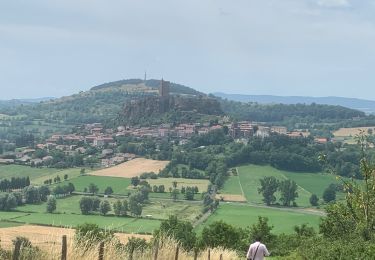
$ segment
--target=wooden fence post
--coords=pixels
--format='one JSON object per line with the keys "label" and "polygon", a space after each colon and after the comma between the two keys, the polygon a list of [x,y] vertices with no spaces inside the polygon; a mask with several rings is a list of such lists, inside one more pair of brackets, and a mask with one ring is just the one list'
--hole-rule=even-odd
{"label": "wooden fence post", "polygon": [[67,239],[66,235],[63,235],[62,238],[62,243],[61,256],[61,260],[66,260],[67,258]]}
{"label": "wooden fence post", "polygon": [[198,251],[196,248],[194,251],[194,260],[197,260],[198,256]]}
{"label": "wooden fence post", "polygon": [[223,256],[224,255],[220,254],[220,260],[223,260]]}
{"label": "wooden fence post", "polygon": [[179,246],[178,244],[176,249],[175,256],[175,260],[178,260],[179,252]]}
{"label": "wooden fence post", "polygon": [[133,258],[134,250],[135,250],[134,246],[130,249],[129,256],[129,260],[133,260]]}
{"label": "wooden fence post", "polygon": [[17,239],[19,240],[16,240],[15,246],[13,254],[13,260],[19,260],[20,258],[20,252],[21,244],[21,240]]}
{"label": "wooden fence post", "polygon": [[103,260],[104,258],[104,242],[101,242],[99,246],[99,255],[98,260]]}
{"label": "wooden fence post", "polygon": [[160,240],[156,239],[154,245],[154,253],[153,260],[157,260],[158,256],[159,245],[159,241]]}
{"label": "wooden fence post", "polygon": [[210,260],[210,249],[208,249],[208,260]]}

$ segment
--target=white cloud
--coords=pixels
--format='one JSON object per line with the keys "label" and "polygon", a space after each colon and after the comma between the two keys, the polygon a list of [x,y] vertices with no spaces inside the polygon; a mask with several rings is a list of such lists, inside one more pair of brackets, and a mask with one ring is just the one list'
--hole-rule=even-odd
{"label": "white cloud", "polygon": [[318,0],[317,4],[320,6],[325,7],[350,7],[351,5],[349,1],[350,0]]}

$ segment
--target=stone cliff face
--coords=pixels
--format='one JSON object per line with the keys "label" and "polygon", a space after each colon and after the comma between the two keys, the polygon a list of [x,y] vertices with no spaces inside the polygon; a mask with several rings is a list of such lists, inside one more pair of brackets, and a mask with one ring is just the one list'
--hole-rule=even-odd
{"label": "stone cliff face", "polygon": [[182,114],[186,113],[191,114],[191,113],[207,115],[222,115],[223,113],[221,109],[220,104],[216,99],[209,98],[204,96],[194,97],[168,96],[170,97],[149,96],[128,102],[124,106],[124,108],[120,116],[121,121],[128,123],[139,123],[140,120],[145,121],[155,122],[156,119],[161,118],[166,115],[175,113]]}

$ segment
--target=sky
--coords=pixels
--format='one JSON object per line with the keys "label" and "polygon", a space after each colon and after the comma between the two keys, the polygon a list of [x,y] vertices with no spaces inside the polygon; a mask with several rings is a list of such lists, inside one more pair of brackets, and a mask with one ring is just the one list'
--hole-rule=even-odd
{"label": "sky", "polygon": [[375,100],[375,0],[135,0],[14,0],[16,1],[0,1],[0,99],[48,97],[59,97],[87,90],[93,86],[107,82],[130,78],[143,78],[146,70],[148,78],[164,79],[189,86],[206,93],[217,92],[251,94],[354,97]]}

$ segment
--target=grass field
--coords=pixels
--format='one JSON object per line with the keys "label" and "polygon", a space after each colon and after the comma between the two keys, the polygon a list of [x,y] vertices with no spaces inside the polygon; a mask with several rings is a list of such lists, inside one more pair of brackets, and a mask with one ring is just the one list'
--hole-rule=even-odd
{"label": "grass field", "polygon": [[121,177],[128,178],[138,176],[145,172],[152,172],[157,173],[161,170],[165,168],[169,161],[161,161],[153,160],[142,158],[137,158],[130,161],[108,168],[92,172],[92,175],[101,176]]}
{"label": "grass field", "polygon": [[239,178],[238,176],[229,176],[224,185],[223,189],[220,190],[220,193],[227,194],[243,195],[240,187]]}
{"label": "grass field", "polygon": [[209,180],[196,179],[176,178],[159,178],[157,179],[147,179],[147,181],[151,186],[151,187],[155,185],[159,186],[160,185],[164,185],[165,187],[165,191],[168,191],[171,186],[172,188],[172,184],[175,180],[177,183],[177,188],[180,189],[183,187],[193,186],[197,186],[199,190],[199,193],[206,192],[209,184]]}
{"label": "grass field", "polygon": [[[268,166],[246,165],[248,166],[242,166],[238,168],[240,181],[246,198],[247,198],[248,202],[255,203],[263,204],[262,198],[263,199],[262,195],[258,193],[258,189],[260,186],[260,182],[259,180],[266,176],[273,176],[280,180],[284,180],[287,179],[283,171],[278,170],[272,167]],[[301,187],[299,185],[297,191],[299,195],[296,201],[299,206],[310,206],[309,199],[312,194]],[[277,193],[275,193],[276,197],[279,197]]]}
{"label": "grass field", "polygon": [[[19,223],[4,221],[0,221],[0,229],[3,228],[16,227],[24,225],[20,223]],[[0,237],[1,239],[1,234]]]}
{"label": "grass field", "polygon": [[[178,216],[179,218],[189,220],[194,220],[196,216],[200,214],[202,207],[200,203],[192,202],[187,201],[183,203],[153,199],[147,204],[143,207],[142,216],[152,215],[152,218],[161,219],[167,219],[169,216],[174,214]],[[79,202],[82,196],[77,195],[64,198],[57,199],[57,204],[56,213],[65,214],[81,214],[79,206]],[[46,206],[45,202],[40,204],[32,205],[30,204],[18,207],[17,210],[21,212],[30,213],[46,213]],[[108,200],[112,205],[117,199],[113,198],[100,198],[104,200]],[[113,214],[112,210],[109,214]]]}
{"label": "grass field", "polygon": [[252,207],[247,205],[233,205],[229,203],[227,204],[221,204],[217,210],[210,216],[206,222],[198,226],[197,231],[201,231],[203,227],[217,221],[221,220],[232,225],[243,228],[251,225],[257,222],[259,216],[267,217],[269,220],[269,224],[273,225],[274,227],[272,231],[277,234],[284,233],[292,233],[294,226],[306,223],[317,231],[320,217],[316,215],[304,214],[302,213],[277,209],[263,208]]}
{"label": "grass field", "polygon": [[[75,178],[69,179],[69,180],[65,182],[67,183],[71,182],[75,187],[76,191],[78,191],[83,192],[85,188],[88,188],[89,184],[92,183],[98,186],[99,190],[99,193],[104,193],[105,189],[109,186],[112,187],[113,190],[115,194],[120,194],[125,195],[129,193],[127,192],[131,192],[128,188],[130,185],[130,179],[125,178],[113,177],[106,177],[98,176],[86,175],[84,176],[79,176]],[[53,185],[63,185],[65,184],[64,180],[62,183]]]}
{"label": "grass field", "polygon": [[283,171],[284,176],[285,176],[290,179],[295,181],[298,185],[302,187],[309,192],[316,195],[321,198],[325,189],[332,183],[339,183],[339,182],[334,175],[327,174],[307,173],[303,173],[287,172]]}
{"label": "grass field", "polygon": [[64,170],[52,168],[36,168],[28,166],[16,165],[0,165],[0,179],[4,178],[19,177],[25,177],[29,176],[32,184],[43,184],[44,180],[52,178],[52,179],[58,175],[59,175],[62,180],[65,174],[68,174],[68,178],[74,178],[78,176],[81,170],[77,168],[65,169]]}
{"label": "grass field", "polygon": [[[280,180],[290,179],[296,182],[298,186],[298,192],[299,196],[296,200],[298,206],[308,207],[310,206],[309,199],[314,192],[320,199],[324,191],[331,183],[340,183],[333,175],[316,173],[298,173],[278,170],[270,166],[245,165],[238,168],[240,182],[242,186],[245,196],[249,202],[263,204],[262,197],[258,192],[258,188],[260,187],[260,179],[266,176],[273,176]],[[223,190],[235,190],[235,182],[231,182],[227,187],[226,183]],[[337,193],[337,197],[340,198],[344,197],[343,193]],[[276,197],[279,198],[279,194],[275,193]]]}

